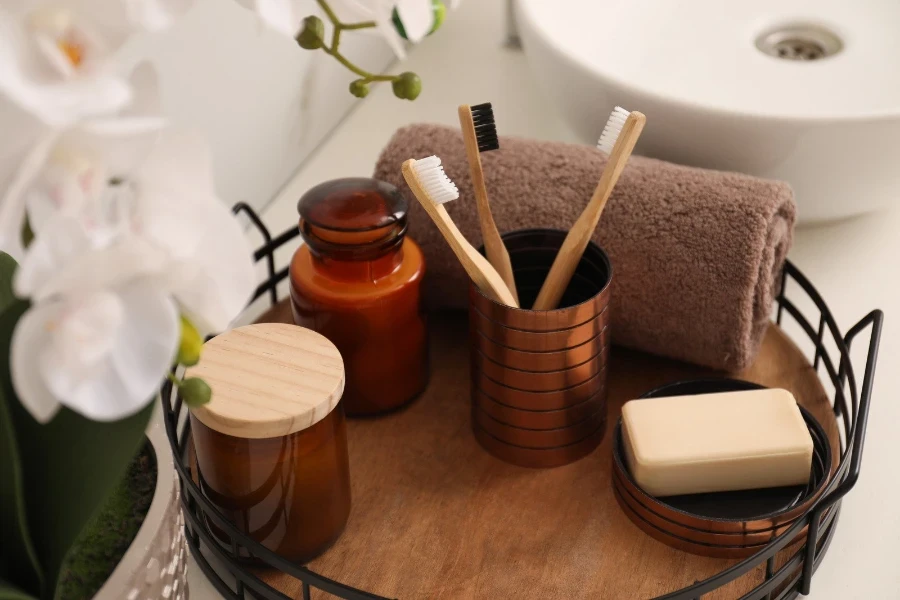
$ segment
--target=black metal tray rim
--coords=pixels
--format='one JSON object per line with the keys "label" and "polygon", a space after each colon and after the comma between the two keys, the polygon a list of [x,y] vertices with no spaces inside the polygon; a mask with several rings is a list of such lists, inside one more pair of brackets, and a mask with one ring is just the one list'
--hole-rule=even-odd
{"label": "black metal tray rim", "polygon": [[[838,426],[843,428],[840,464],[820,498],[785,531],[756,553],[707,579],[652,600],[695,600],[765,564],[765,579],[738,600],[786,600],[809,593],[813,575],[831,543],[840,511],[841,499],[853,489],[859,477],[875,368],[883,321],[883,311],[873,310],[842,335],[830,310],[813,285],[792,263],[787,262],[781,278],[776,321],[779,325],[787,312],[814,344],[813,368],[831,383],[835,391],[833,407]],[[380,599],[384,597],[340,583],[287,560],[268,550],[237,529],[208,501],[192,478],[186,459],[189,425],[183,403],[167,379],[161,386],[161,400],[166,431],[170,441],[182,490],[181,499],[188,545],[202,571],[225,598],[243,600],[249,596],[271,600],[292,600],[287,596],[266,584],[237,559],[242,550],[266,565],[302,581],[303,599],[309,599],[313,588],[347,600]],[[253,301],[267,294],[272,306],[278,302],[277,285],[288,277],[288,267],[275,270],[275,251],[299,235],[299,228],[291,227],[274,238],[250,205],[239,203],[232,209],[236,215],[244,214],[265,242],[254,252],[254,261],[266,263],[267,277],[255,290]],[[867,354],[860,385],[850,357],[850,349],[855,339],[868,328],[869,334]],[[817,326],[813,324],[787,295],[789,284],[798,286],[819,311]],[[807,525],[806,539],[783,565],[775,569],[775,557]],[[212,536],[205,522],[211,522],[227,534],[232,546],[226,550]],[[832,357],[825,345],[826,334],[837,350],[837,357]],[[213,555],[216,565],[207,557]]]}

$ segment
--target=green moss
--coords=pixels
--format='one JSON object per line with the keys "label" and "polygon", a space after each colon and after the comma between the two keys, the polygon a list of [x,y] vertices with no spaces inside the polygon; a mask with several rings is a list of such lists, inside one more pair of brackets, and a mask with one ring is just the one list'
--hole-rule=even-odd
{"label": "green moss", "polygon": [[148,441],[131,464],[125,478],[115,489],[102,508],[83,531],[64,563],[56,598],[60,600],[81,600],[92,598],[108,578],[135,537],[149,509],[156,485],[157,471],[156,458],[151,446]]}

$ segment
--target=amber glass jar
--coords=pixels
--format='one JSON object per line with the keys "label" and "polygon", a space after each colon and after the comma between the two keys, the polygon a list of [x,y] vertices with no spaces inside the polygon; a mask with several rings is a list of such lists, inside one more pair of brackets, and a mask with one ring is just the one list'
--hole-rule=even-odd
{"label": "amber glass jar", "polygon": [[[188,376],[202,376],[214,391],[211,403],[191,410],[191,426],[202,491],[236,527],[272,551],[296,562],[307,562],[328,548],[338,537],[346,524],[351,504],[345,418],[340,401],[344,382],[342,359],[333,344],[315,332],[287,324],[257,324],[223,333],[206,344],[200,364],[189,371]],[[210,521],[210,530],[227,546],[231,540]]]}
{"label": "amber glass jar", "polygon": [[294,319],[297,324],[320,332],[336,345],[344,359],[346,371],[346,386],[343,403],[347,415],[371,415],[396,409],[417,396],[426,386],[428,370],[426,321],[421,305],[421,285],[426,268],[420,247],[407,236],[407,202],[394,186],[373,179],[353,178],[326,182],[309,190],[298,202],[300,232],[306,243],[297,250],[290,265],[291,295]]}

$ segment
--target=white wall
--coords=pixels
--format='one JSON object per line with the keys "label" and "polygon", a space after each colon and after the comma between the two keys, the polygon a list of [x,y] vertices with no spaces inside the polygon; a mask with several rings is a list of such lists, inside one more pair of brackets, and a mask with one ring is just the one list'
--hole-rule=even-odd
{"label": "white wall", "polygon": [[[340,119],[360,101],[349,94],[346,87],[356,77],[321,51],[305,51],[290,40],[262,28],[255,16],[233,0],[196,0],[194,7],[173,28],[163,33],[138,36],[122,52],[126,66],[148,58],[159,70],[165,109],[176,121],[202,129],[213,148],[218,191],[229,204],[242,200],[258,207],[264,207]],[[345,32],[341,42],[342,52],[369,71],[383,71],[394,58],[386,44],[368,32]],[[306,0],[310,14],[318,12],[314,0]]]}

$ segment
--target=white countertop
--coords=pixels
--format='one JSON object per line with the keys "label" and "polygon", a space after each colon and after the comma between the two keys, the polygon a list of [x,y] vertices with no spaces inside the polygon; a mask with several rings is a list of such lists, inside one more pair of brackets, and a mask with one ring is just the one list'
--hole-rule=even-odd
{"label": "white countertop", "polygon": [[[843,332],[874,308],[881,308],[886,314],[861,476],[856,488],[845,498],[834,540],[814,579],[810,598],[817,600],[887,600],[900,598],[900,474],[896,461],[900,458],[900,402],[892,396],[900,387],[900,267],[900,208],[839,223],[798,230],[790,257],[823,295]],[[576,140],[535,86],[522,53],[504,48],[503,2],[468,0],[438,34],[413,50],[408,60],[394,69],[416,71],[423,79],[424,91],[416,102],[396,101],[387,85],[376,86],[371,93],[293,177],[264,214],[264,220],[277,232],[296,220],[295,202],[308,187],[340,176],[370,176],[379,151],[398,127],[408,123],[427,121],[456,124],[456,105],[492,101],[501,133],[567,141]],[[191,596],[200,600],[220,597],[193,564],[190,576]]]}

